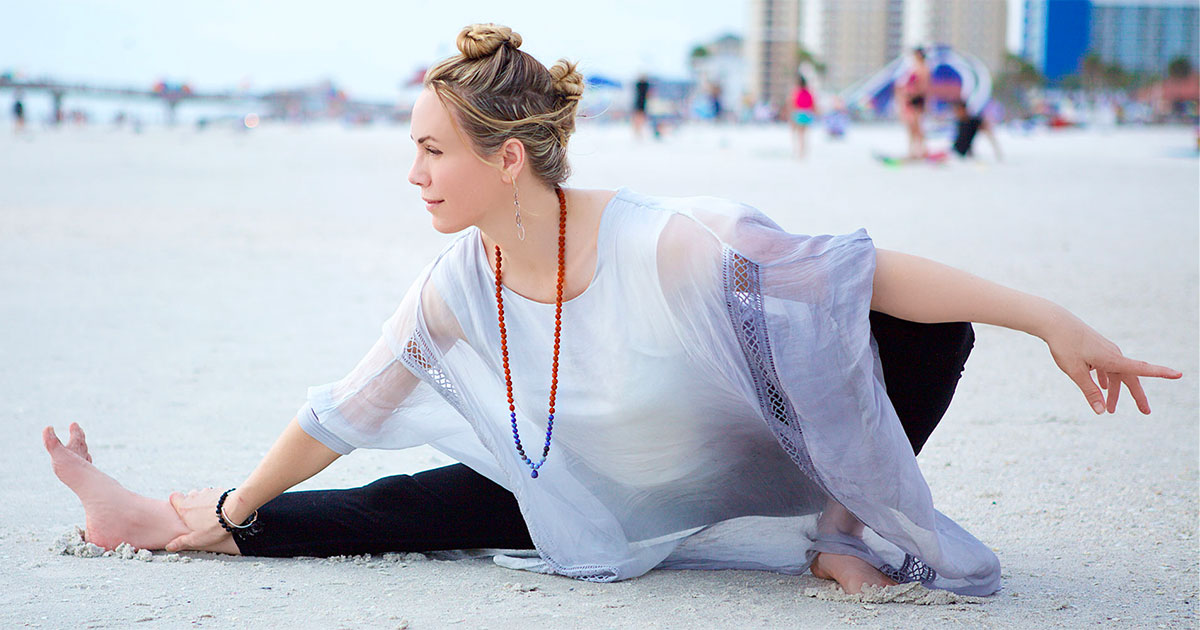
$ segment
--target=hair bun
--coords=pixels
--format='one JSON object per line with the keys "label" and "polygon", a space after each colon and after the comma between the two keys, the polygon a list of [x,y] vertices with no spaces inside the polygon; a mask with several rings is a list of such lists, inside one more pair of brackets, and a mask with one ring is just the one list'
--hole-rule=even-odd
{"label": "hair bun", "polygon": [[468,59],[474,59],[492,55],[503,45],[507,43],[514,48],[519,48],[522,42],[521,36],[508,27],[491,23],[467,25],[460,32],[456,40],[456,44],[462,55]]}
{"label": "hair bun", "polygon": [[553,82],[553,88],[563,99],[577,101],[581,99],[584,89],[584,77],[576,68],[577,64],[561,58],[549,69]]}

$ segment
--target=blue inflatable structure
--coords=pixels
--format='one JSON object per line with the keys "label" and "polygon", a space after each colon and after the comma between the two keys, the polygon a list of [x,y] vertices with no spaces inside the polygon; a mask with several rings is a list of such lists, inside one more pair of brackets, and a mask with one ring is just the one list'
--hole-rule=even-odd
{"label": "blue inflatable structure", "polygon": [[[983,62],[972,55],[954,50],[946,45],[936,45],[925,49],[926,61],[931,73],[930,95],[933,109],[940,109],[949,101],[959,99],[966,100],[968,111],[977,115],[988,103],[991,97],[992,85],[991,73]],[[877,118],[890,117],[895,111],[894,103],[895,85],[907,79],[912,63],[910,52],[906,52],[869,77],[849,87],[839,95],[848,107]]]}

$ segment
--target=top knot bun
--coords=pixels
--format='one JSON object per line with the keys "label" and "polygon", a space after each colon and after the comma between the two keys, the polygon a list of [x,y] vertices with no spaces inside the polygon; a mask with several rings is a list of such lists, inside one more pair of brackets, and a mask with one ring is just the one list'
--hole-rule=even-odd
{"label": "top knot bun", "polygon": [[572,101],[581,100],[584,89],[584,76],[576,69],[577,64],[561,58],[549,69],[553,82],[553,88],[561,98]]}
{"label": "top knot bun", "polygon": [[521,36],[508,27],[489,23],[484,24],[474,24],[463,28],[456,40],[456,45],[464,57],[468,59],[475,59],[493,55],[503,44],[508,44],[515,48],[519,48],[522,42]]}

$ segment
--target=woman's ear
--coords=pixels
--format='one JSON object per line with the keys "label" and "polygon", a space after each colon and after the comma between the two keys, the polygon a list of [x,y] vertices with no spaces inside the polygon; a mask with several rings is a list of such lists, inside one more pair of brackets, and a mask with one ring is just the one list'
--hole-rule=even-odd
{"label": "woman's ear", "polygon": [[526,155],[523,143],[516,139],[510,138],[503,143],[498,151],[499,165],[504,183],[511,184],[517,180],[524,167]]}

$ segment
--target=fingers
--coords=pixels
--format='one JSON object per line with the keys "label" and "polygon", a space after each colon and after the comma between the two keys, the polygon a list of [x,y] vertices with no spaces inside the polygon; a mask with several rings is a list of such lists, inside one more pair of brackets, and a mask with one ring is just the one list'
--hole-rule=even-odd
{"label": "fingers", "polygon": [[1080,389],[1096,414],[1102,414],[1105,408],[1104,403],[1104,396],[1091,377],[1091,372],[1087,370],[1081,370],[1068,374]]}
{"label": "fingers", "polygon": [[1121,380],[1119,375],[1114,374],[1110,376],[1106,374],[1104,381],[1109,384],[1104,386],[1107,388],[1108,395],[1107,404],[1107,409],[1108,413],[1115,413],[1116,408],[1121,389]]}
{"label": "fingers", "polygon": [[1109,389],[1109,383],[1107,374],[1104,370],[1098,369],[1096,371],[1100,389]]}
{"label": "fingers", "polygon": [[189,534],[185,534],[174,539],[167,544],[165,548],[167,552],[174,552],[186,549],[190,549],[192,544],[192,536]]}
{"label": "fingers", "polygon": [[1147,397],[1142,387],[1138,378],[1130,375],[1125,377],[1124,381],[1135,401],[1140,412],[1147,415],[1151,412]]}
{"label": "fingers", "polygon": [[1156,365],[1122,356],[1114,362],[1112,366],[1106,367],[1107,371],[1134,375],[1140,377],[1146,377],[1176,379],[1183,377],[1181,372],[1165,366]]}

